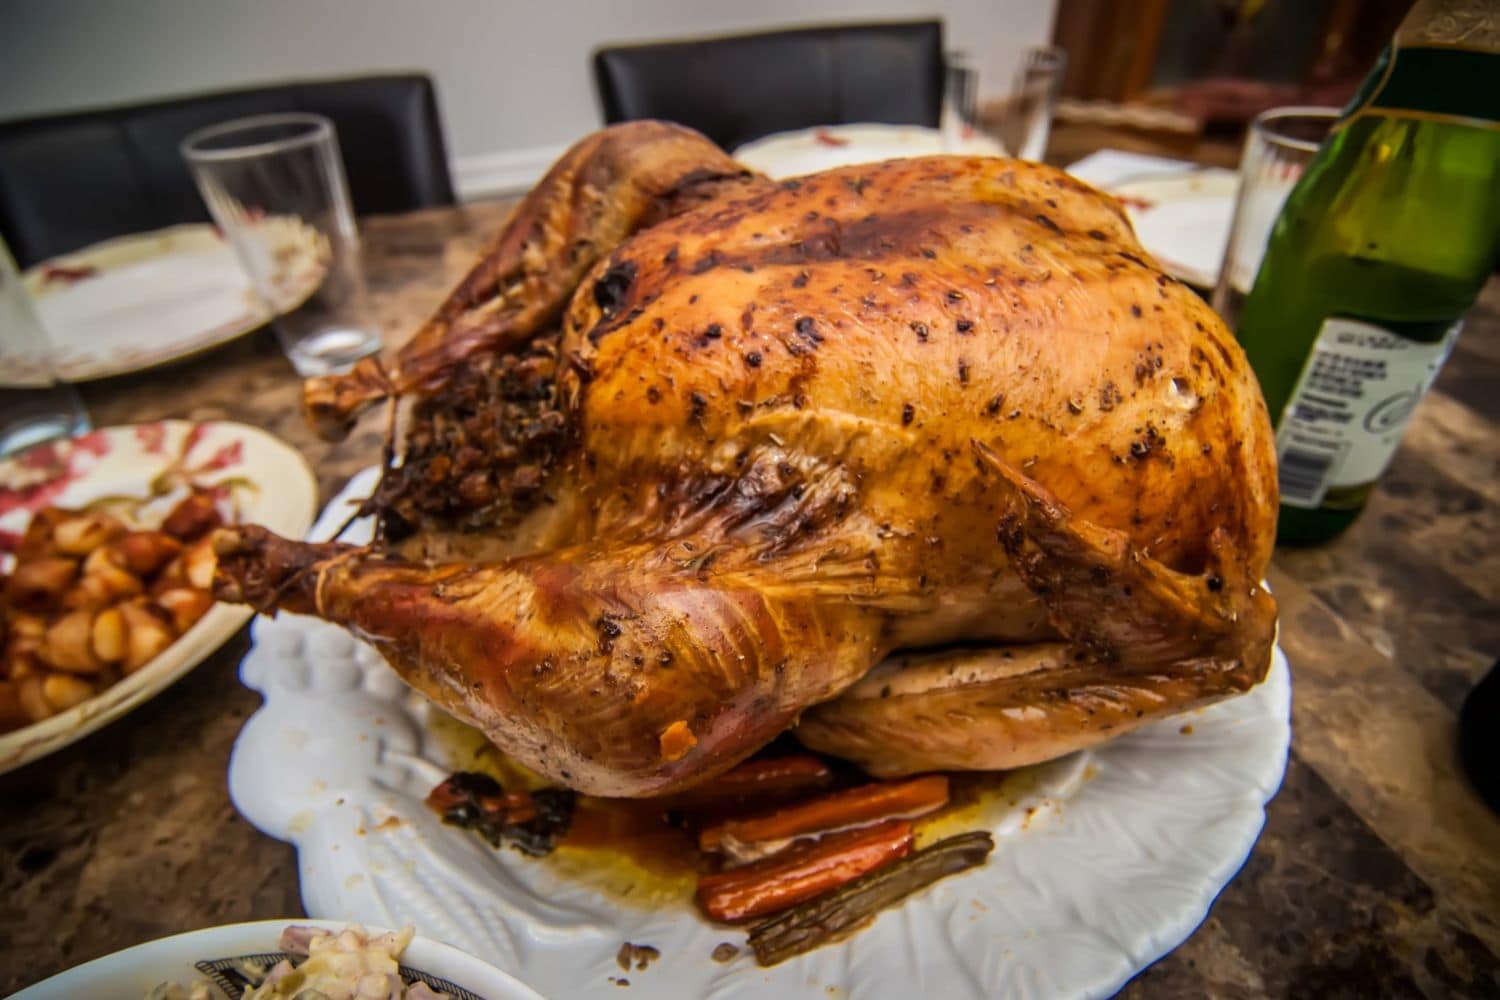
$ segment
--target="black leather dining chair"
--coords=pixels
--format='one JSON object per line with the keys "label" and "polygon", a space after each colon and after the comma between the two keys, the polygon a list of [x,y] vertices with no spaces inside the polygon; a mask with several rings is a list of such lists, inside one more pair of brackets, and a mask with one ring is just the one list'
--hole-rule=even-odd
{"label": "black leather dining chair", "polygon": [[944,78],[941,21],[848,25],[600,49],[592,61],[606,123],[643,118],[661,118],[694,127],[727,150],[770,133],[822,125],[863,122],[938,125]]}
{"label": "black leather dining chair", "polygon": [[313,112],[330,118],[335,126],[355,211],[359,214],[405,211],[425,206],[453,204],[454,196],[433,84],[426,75],[406,74],[280,84],[135,105],[0,123],[0,232],[22,267],[114,236],[209,218],[178,147],[197,128],[244,116],[290,111]]}

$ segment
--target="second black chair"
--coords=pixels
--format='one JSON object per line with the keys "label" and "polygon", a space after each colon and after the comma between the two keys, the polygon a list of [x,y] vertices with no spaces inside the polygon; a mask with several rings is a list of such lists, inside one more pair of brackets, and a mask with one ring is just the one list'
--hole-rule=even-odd
{"label": "second black chair", "polygon": [[601,49],[593,56],[596,82],[607,123],[643,118],[663,118],[693,127],[727,150],[771,133],[823,125],[869,122],[937,126],[939,119],[943,82],[942,28],[938,20],[902,23],[840,26]]}

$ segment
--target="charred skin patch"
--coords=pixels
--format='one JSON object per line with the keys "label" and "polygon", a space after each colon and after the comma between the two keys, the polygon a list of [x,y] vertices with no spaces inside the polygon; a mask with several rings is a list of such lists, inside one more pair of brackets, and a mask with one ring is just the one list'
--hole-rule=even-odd
{"label": "charred skin patch", "polygon": [[798,337],[811,348],[815,349],[823,343],[824,338],[818,331],[816,321],[811,317],[803,316],[796,319],[794,329]]}
{"label": "charred skin patch", "polygon": [[630,289],[635,280],[638,270],[635,261],[627,260],[613,265],[596,281],[593,290],[594,300],[604,318],[611,318],[619,311],[626,301]]}

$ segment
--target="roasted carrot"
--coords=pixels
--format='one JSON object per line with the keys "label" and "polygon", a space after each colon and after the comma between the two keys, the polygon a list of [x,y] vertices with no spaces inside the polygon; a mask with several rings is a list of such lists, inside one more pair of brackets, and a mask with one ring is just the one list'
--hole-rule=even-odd
{"label": "roasted carrot", "polygon": [[832,779],[832,772],[826,762],[812,755],[791,756],[750,760],[700,785],[671,797],[672,807],[687,809],[698,809],[740,800],[754,801],[816,791],[826,786]]}
{"label": "roasted carrot", "polygon": [[947,838],[776,916],[752,929],[748,939],[760,966],[771,966],[806,951],[841,939],[871,921],[882,910],[945,877],[983,864],[995,845],[988,832],[973,832]]}
{"label": "roasted carrot", "polygon": [[935,811],[947,803],[949,795],[947,776],[933,775],[904,781],[876,783],[836,792],[792,805],[762,816],[729,821],[705,828],[699,838],[700,850],[713,853],[755,844],[775,844],[803,837],[860,827],[891,819],[910,819]]}
{"label": "roasted carrot", "polygon": [[699,879],[697,898],[707,915],[722,922],[739,922],[782,910],[831,890],[910,853],[914,842],[913,826],[908,820],[892,820],[872,826],[836,834],[744,867]]}

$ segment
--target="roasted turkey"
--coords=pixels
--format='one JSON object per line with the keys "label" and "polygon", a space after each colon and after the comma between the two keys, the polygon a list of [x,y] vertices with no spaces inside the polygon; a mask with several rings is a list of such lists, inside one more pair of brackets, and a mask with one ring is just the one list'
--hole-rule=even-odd
{"label": "roasted turkey", "polygon": [[1117,202],[1054,168],[998,158],[931,157],[844,168],[776,184],[743,168],[693,131],[642,121],[596,132],[569,151],[517,210],[464,282],[400,353],[306,387],[315,426],[336,437],[371,403],[390,401],[393,432],[383,480],[365,507],[379,523],[374,545],[309,544],[238,526],[217,537],[221,598],[327,618],[374,644],[409,683],[531,768],[577,790],[622,797],[667,793],[725,770],[789,729],[805,744],[886,776],[936,769],[1001,769],[1045,760],[1254,686],[1268,669],[1276,607],[1259,583],[1271,552],[1277,503],[1272,432],[1252,371],[1223,323],[1191,290],[1165,275],[1138,244]]}

